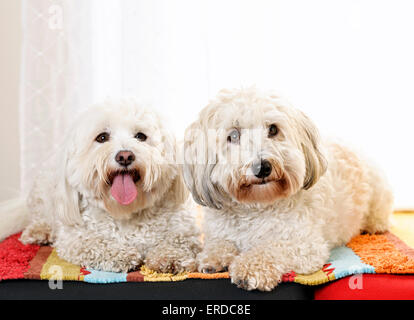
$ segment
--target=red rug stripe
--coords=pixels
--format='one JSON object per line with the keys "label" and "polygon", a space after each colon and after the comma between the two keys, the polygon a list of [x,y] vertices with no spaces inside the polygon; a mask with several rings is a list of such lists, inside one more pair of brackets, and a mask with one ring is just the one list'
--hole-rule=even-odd
{"label": "red rug stripe", "polygon": [[20,279],[24,278],[24,274],[29,268],[30,262],[39,250],[40,246],[36,245],[24,245],[19,241],[20,233],[9,237],[0,243],[0,280],[15,279]]}
{"label": "red rug stripe", "polygon": [[320,287],[315,290],[315,299],[318,300],[410,300],[414,299],[414,275],[402,275],[380,274],[362,274],[359,279],[348,277],[334,281]]}

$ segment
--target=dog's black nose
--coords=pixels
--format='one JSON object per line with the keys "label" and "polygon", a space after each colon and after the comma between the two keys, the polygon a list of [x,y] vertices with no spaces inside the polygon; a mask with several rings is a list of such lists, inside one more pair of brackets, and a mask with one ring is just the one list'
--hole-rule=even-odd
{"label": "dog's black nose", "polygon": [[118,152],[115,158],[116,162],[122,166],[128,167],[135,159],[135,155],[130,151],[124,151],[126,150]]}
{"label": "dog's black nose", "polygon": [[254,175],[258,178],[262,179],[268,177],[271,173],[272,171],[272,167],[270,162],[266,160],[261,160],[261,161],[256,163],[252,165],[252,170]]}

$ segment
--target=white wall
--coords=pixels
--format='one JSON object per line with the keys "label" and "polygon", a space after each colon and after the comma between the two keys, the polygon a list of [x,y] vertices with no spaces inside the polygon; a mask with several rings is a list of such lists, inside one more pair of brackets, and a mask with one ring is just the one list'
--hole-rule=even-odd
{"label": "white wall", "polygon": [[21,0],[0,0],[0,201],[2,201],[18,195],[20,188],[20,176],[19,172],[20,160],[18,118],[19,86],[21,35],[21,19],[20,15],[21,5]]}

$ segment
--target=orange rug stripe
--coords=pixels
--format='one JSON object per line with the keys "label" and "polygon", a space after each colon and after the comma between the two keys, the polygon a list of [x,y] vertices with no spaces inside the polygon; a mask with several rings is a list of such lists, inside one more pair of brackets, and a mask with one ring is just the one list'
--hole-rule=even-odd
{"label": "orange rug stripe", "polygon": [[129,272],[127,275],[127,282],[143,282],[144,280],[144,275],[142,275],[139,271],[135,271],[133,272]]}
{"label": "orange rug stripe", "polygon": [[376,273],[388,273],[403,274],[414,273],[414,260],[409,258],[404,253],[399,251],[393,243],[388,238],[386,234],[381,235],[362,235],[354,237],[347,245],[350,248],[360,257],[363,262],[374,267]]}
{"label": "orange rug stripe", "polygon": [[49,257],[53,250],[53,248],[48,246],[44,246],[40,247],[34,258],[30,261],[30,265],[29,269],[25,272],[24,277],[27,279],[41,280],[41,273],[43,266]]}

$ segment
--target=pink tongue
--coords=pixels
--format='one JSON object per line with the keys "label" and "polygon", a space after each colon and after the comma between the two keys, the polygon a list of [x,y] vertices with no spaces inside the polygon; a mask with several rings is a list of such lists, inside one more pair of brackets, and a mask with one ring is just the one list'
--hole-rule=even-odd
{"label": "pink tongue", "polygon": [[111,193],[114,198],[118,202],[123,205],[128,205],[134,201],[137,196],[137,190],[134,182],[131,176],[127,174],[119,174],[114,178],[113,183],[111,187]]}

